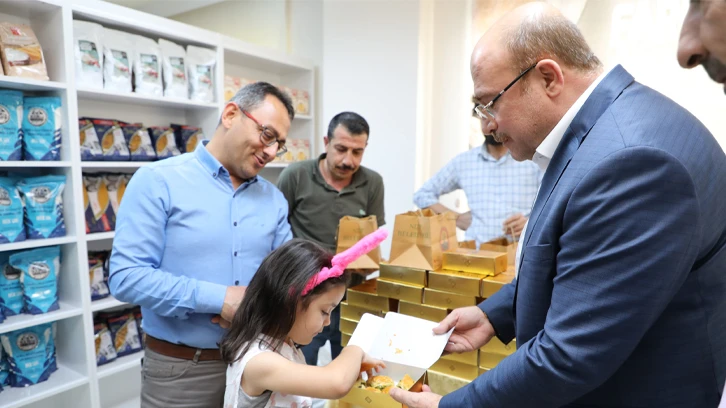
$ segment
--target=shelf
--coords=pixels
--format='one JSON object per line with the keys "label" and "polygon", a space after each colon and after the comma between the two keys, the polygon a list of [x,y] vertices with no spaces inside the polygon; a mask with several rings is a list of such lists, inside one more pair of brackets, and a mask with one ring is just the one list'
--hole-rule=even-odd
{"label": "shelf", "polygon": [[62,168],[71,167],[71,161],[0,161],[0,168]]}
{"label": "shelf", "polygon": [[295,119],[303,120],[307,121],[312,120],[312,116],[308,115],[304,115],[300,114],[301,115],[296,114],[293,120],[293,123]]}
{"label": "shelf", "polygon": [[43,81],[21,77],[5,76],[0,76],[0,88],[5,89],[10,89],[24,91],[57,91],[66,89],[66,85],[62,83],[51,81]]}
{"label": "shelf", "polygon": [[106,310],[117,307],[126,306],[130,306],[130,304],[117,300],[113,296],[109,296],[109,297],[91,302],[91,311],[96,312]]}
{"label": "shelf", "polygon": [[137,169],[144,166],[154,162],[130,161],[88,161],[86,162],[81,162],[81,165],[84,170],[95,170],[110,171],[122,169]]}
{"label": "shelf", "polygon": [[115,231],[109,231],[111,232],[95,233],[90,233],[86,235],[86,241],[96,241],[113,239],[115,235]]}
{"label": "shelf", "polygon": [[97,367],[97,377],[100,379],[136,367],[140,370],[141,366],[141,360],[144,355],[143,350],[138,352],[124,356],[104,365]]}
{"label": "shelf", "polygon": [[84,385],[88,383],[88,378],[60,364],[57,371],[51,374],[47,381],[27,387],[21,388],[5,388],[0,394],[0,408],[12,408],[24,406],[40,400],[48,399],[50,406],[52,406],[49,398],[74,388]]}
{"label": "shelf", "polygon": [[136,397],[134,398],[118,405],[113,406],[112,408],[137,408],[141,406],[141,404],[140,397]]}
{"label": "shelf", "polygon": [[64,237],[45,239],[37,239],[29,240],[13,243],[0,244],[0,252],[6,251],[10,251],[28,249],[73,243],[77,241],[75,236],[66,236]]}
{"label": "shelf", "polygon": [[122,103],[160,107],[188,109],[219,109],[218,103],[208,103],[179,98],[152,96],[133,93],[125,93],[106,90],[83,88],[77,90],[79,100],[83,99],[96,101]]}
{"label": "shelf", "polygon": [[22,329],[29,327],[82,315],[84,310],[82,308],[73,306],[61,301],[59,305],[60,307],[58,310],[39,315],[23,314],[7,317],[5,321],[0,324],[0,333],[4,333]]}

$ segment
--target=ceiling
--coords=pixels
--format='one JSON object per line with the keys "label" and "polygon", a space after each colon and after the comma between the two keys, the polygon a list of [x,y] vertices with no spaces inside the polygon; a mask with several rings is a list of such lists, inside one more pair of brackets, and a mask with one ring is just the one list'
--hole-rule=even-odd
{"label": "ceiling", "polygon": [[222,2],[228,0],[105,0],[109,2],[163,17],[168,17]]}

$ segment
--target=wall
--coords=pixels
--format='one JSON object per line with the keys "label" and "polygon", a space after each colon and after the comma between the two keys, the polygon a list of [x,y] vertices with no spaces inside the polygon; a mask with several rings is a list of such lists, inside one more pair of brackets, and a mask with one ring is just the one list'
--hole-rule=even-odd
{"label": "wall", "polygon": [[[389,228],[393,227],[395,214],[411,209],[415,175],[417,83],[419,27],[419,1],[357,1],[335,2],[324,2],[323,15],[323,51],[324,85],[322,96],[323,108],[323,123],[328,123],[335,114],[344,110],[353,110],[364,116],[371,125],[370,142],[362,163],[379,172],[385,180],[385,206]],[[390,248],[390,238],[382,247],[383,256],[387,258]]]}

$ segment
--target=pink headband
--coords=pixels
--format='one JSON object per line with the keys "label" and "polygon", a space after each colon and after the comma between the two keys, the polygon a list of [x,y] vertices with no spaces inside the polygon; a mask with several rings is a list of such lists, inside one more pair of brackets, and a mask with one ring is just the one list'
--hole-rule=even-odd
{"label": "pink headband", "polygon": [[369,252],[378,246],[388,235],[387,230],[381,228],[366,236],[350,248],[334,256],[332,260],[332,264],[331,268],[325,267],[319,272],[310,278],[302,292],[303,297],[314,289],[319,284],[328,279],[341,276],[344,272],[348,265],[363,255]]}

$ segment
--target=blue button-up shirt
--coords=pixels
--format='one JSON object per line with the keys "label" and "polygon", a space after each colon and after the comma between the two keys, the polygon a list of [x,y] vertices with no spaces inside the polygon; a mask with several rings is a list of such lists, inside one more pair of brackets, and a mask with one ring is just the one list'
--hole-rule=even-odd
{"label": "blue button-up shirt", "polygon": [[228,171],[206,150],[206,142],[199,145],[195,152],[157,162],[141,168],[135,173],[124,194],[117,219],[110,269],[109,283],[112,294],[121,301],[141,305],[144,331],[155,338],[199,348],[216,348],[224,331],[217,325],[209,320],[221,311],[227,287],[235,285],[247,286],[265,256],[292,237],[287,218],[288,205],[282,193],[271,183],[258,176],[234,189]]}
{"label": "blue button-up shirt", "polygon": [[457,155],[419,189],[414,196],[414,203],[422,209],[438,203],[440,196],[460,189],[464,191],[472,216],[472,222],[465,234],[467,240],[477,240],[477,245],[503,235],[503,221],[517,212],[529,216],[543,174],[535,163],[531,161],[518,162],[508,153],[497,160],[486,150],[486,144]]}

